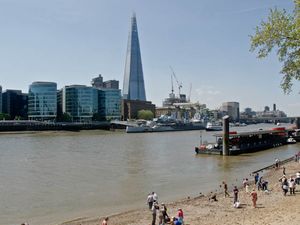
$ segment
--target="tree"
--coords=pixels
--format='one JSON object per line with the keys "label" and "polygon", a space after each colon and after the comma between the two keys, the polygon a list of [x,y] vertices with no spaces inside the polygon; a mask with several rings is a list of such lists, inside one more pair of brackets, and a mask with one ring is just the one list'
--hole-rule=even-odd
{"label": "tree", "polygon": [[250,51],[258,50],[257,54],[258,58],[265,58],[274,49],[276,49],[279,61],[283,63],[281,72],[283,76],[281,83],[281,88],[283,89],[284,93],[289,94],[292,90],[293,80],[300,80],[300,0],[295,0],[295,9],[292,14],[288,14],[285,10],[271,9],[267,21],[262,21],[260,25],[256,27],[256,32],[254,36],[250,36],[251,38],[251,47]]}
{"label": "tree", "polygon": [[151,120],[154,118],[154,115],[152,111],[148,110],[142,110],[138,111],[138,119]]}
{"label": "tree", "polygon": [[9,114],[4,113],[0,113],[0,120],[10,120],[11,118]]}

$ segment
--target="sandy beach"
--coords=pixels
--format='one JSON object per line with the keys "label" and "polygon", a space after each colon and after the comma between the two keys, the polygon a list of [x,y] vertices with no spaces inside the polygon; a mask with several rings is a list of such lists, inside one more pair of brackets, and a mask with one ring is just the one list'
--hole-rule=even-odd
{"label": "sandy beach", "polygon": [[[170,217],[175,216],[178,208],[182,208],[184,212],[184,217],[185,225],[194,225],[235,224],[239,224],[243,225],[250,224],[269,224],[276,225],[285,224],[294,225],[299,224],[300,218],[300,185],[296,186],[296,194],[292,196],[289,193],[284,197],[279,180],[283,175],[282,168],[277,169],[273,168],[259,173],[269,182],[268,185],[269,192],[257,191],[258,195],[257,208],[253,208],[250,193],[247,193],[242,186],[242,181],[237,181],[236,185],[240,186],[239,195],[239,200],[241,204],[240,208],[233,208],[233,195],[231,186],[229,186],[230,196],[225,198],[223,193],[218,193],[217,197],[218,201],[208,201],[209,194],[199,196],[190,198],[183,199],[167,204],[168,213]],[[147,225],[151,224],[152,216],[145,203],[145,208],[121,213],[116,215],[109,216],[109,224],[118,225]],[[62,223],[61,225],[99,225],[102,218],[80,218],[75,220]],[[300,170],[300,163],[292,161],[283,165],[286,169],[286,175],[288,179],[290,175],[295,176],[296,172]],[[250,191],[254,186],[254,177],[249,175],[250,187]],[[220,190],[220,186],[211,191]]]}

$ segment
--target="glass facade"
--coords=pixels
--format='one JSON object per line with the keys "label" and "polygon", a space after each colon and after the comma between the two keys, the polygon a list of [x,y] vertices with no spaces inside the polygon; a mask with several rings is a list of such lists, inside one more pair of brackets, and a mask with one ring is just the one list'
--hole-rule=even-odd
{"label": "glass facade", "polygon": [[92,120],[94,114],[97,113],[98,106],[98,102],[97,89],[93,88],[94,87],[89,87],[82,85],[73,85],[71,86],[67,86],[63,88],[62,97],[62,109],[63,113],[67,113],[71,116],[73,121],[78,121],[83,122]]}
{"label": "glass facade", "polygon": [[9,114],[11,119],[27,119],[27,113],[28,99],[28,95],[21,92],[21,90],[6,90],[2,95],[2,112],[8,114]]}
{"label": "glass facade", "polygon": [[108,120],[116,119],[120,119],[121,117],[121,91],[118,89],[99,89],[98,92],[98,112],[101,118]]}
{"label": "glass facade", "polygon": [[56,118],[57,112],[57,84],[53,82],[34,82],[29,86],[28,101],[28,118],[31,120],[53,120]]}
{"label": "glass facade", "polygon": [[140,49],[138,34],[136,18],[134,14],[131,19],[131,29],[129,33],[127,49],[126,56],[126,60],[124,77],[123,88],[123,98],[130,100],[137,100],[146,101],[146,97],[145,90],[143,72],[142,63]]}

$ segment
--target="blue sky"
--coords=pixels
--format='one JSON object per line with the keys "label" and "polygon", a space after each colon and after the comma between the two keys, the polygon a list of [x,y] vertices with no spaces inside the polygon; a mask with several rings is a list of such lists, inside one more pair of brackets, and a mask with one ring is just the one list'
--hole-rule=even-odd
{"label": "blue sky", "polygon": [[160,106],[164,98],[168,96],[171,86],[169,65],[173,67],[179,81],[183,83],[182,92],[188,93],[192,82],[191,100],[206,104],[211,109],[218,108],[224,101],[238,101],[242,110],[247,106],[257,110],[263,110],[264,106],[276,103],[278,108],[286,112],[291,116],[296,115],[300,116],[299,83],[295,83],[293,93],[285,96],[280,88],[281,75],[280,71],[281,65],[274,54],[263,60],[257,59],[254,53],[249,52],[250,44],[249,35],[254,33],[255,26],[267,17],[270,7],[286,8],[290,13],[293,9],[293,0],[244,0],[151,0],[42,0],[0,0],[0,84],[4,89],[20,89],[27,93],[29,84],[35,81],[56,81],[59,88],[72,84],[84,84],[89,85],[92,78],[101,73],[105,80],[118,79],[122,88],[128,34],[132,12],[136,11],[143,65],[147,99]]}

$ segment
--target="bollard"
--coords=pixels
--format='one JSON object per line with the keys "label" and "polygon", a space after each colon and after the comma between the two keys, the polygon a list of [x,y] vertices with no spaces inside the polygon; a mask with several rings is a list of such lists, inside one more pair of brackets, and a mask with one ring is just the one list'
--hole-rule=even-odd
{"label": "bollard", "polygon": [[223,154],[224,156],[228,156],[229,154],[229,116],[227,115],[223,117]]}

